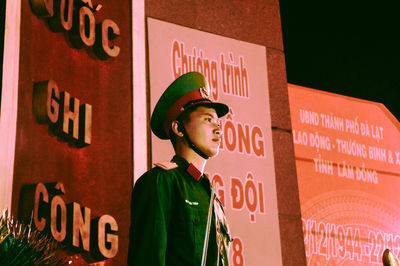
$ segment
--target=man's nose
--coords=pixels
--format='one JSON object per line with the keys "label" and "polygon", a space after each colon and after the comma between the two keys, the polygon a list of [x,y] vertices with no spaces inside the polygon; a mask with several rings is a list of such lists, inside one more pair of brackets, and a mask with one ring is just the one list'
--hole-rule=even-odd
{"label": "man's nose", "polygon": [[215,127],[215,132],[217,135],[221,135],[222,134],[222,130],[221,125],[218,121],[217,123],[214,123]]}

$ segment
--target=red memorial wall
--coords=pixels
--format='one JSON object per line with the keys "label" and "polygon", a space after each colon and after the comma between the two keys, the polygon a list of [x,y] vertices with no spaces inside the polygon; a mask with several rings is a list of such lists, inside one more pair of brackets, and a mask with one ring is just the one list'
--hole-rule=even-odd
{"label": "red memorial wall", "polygon": [[[30,219],[32,212],[35,226],[50,233],[56,240],[67,244],[72,264],[85,264],[101,260],[107,265],[125,265],[128,243],[130,198],[133,170],[132,143],[139,136],[132,136],[132,75],[146,75],[141,72],[132,73],[132,1],[91,0],[62,1],[34,0],[21,2],[21,34],[18,95],[18,112],[12,199],[12,212],[20,218]],[[262,74],[253,69],[248,70],[249,92],[213,95],[215,100],[229,99],[235,106],[226,123],[227,133],[222,152],[233,167],[221,172],[218,164],[209,164],[208,174],[215,180],[223,179],[218,195],[224,195],[227,211],[238,219],[232,225],[236,239],[231,259],[238,265],[262,264],[266,261],[275,265],[301,265],[305,262],[296,176],[286,82],[278,0],[256,1],[187,1],[145,0],[145,15],[191,28],[235,39],[236,45],[246,42],[258,47],[253,54],[246,55],[224,48],[213,52],[224,52],[223,58],[218,54],[211,57],[218,63],[224,61],[225,69],[238,67],[244,76],[246,67],[253,66],[247,59],[261,60]],[[193,47],[202,48],[205,56],[209,46],[197,46],[182,38],[176,40],[178,46],[185,45],[183,52],[187,55],[193,54]],[[171,72],[165,72],[163,83],[168,83],[176,76]],[[251,106],[251,119],[246,119],[246,112],[236,112]],[[246,102],[250,99],[263,107],[258,109]],[[168,59],[172,50],[168,46],[168,52],[159,56]],[[236,154],[240,160],[229,160]],[[133,90],[145,90],[144,86]]]}
{"label": "red memorial wall", "polygon": [[400,188],[400,124],[382,104],[319,91],[289,84],[289,96],[292,120],[298,180],[305,248],[308,265],[382,265],[382,253],[388,247],[395,255],[399,257],[400,247],[400,196],[398,192]]}
{"label": "red memorial wall", "polygon": [[41,230],[47,230],[56,240],[64,243],[73,251],[69,260],[74,264],[84,264],[105,259],[107,265],[124,265],[127,256],[132,170],[132,102],[131,5],[130,1],[118,1],[104,0],[98,5],[91,5],[91,1],[40,1],[22,1],[18,112],[12,206],[12,211],[20,217],[30,219],[33,210],[34,225]]}

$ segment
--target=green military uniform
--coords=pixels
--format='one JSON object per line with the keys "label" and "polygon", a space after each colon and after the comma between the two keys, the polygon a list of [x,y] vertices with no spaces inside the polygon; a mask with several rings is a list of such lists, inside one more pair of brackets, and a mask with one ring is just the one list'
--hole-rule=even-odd
{"label": "green military uniform", "polygon": [[[145,266],[171,265],[200,266],[201,264],[211,192],[209,179],[191,164],[181,157],[175,156],[171,162],[158,164],[139,178],[135,185],[132,195],[130,241],[128,256],[128,265],[141,265]],[[207,85],[203,76],[199,73],[192,72],[182,76],[173,82],[162,95],[155,108],[151,120],[151,127],[154,134],[162,139],[168,139],[170,125],[183,111],[196,105],[208,106],[215,109],[219,117],[225,115],[229,109],[226,105],[213,102],[208,98]],[[207,265],[228,266],[227,246],[231,240],[222,206],[216,198],[213,205],[212,219],[207,252]]]}
{"label": "green military uniform", "polygon": [[[210,184],[208,178],[202,175],[182,158],[176,156],[172,159],[177,165],[175,169],[166,170],[159,166],[152,169],[142,176],[136,184],[132,196],[132,226],[130,238],[131,242],[129,262],[135,265],[188,265],[199,266],[201,262],[203,245],[207,220],[207,216],[210,198]],[[210,237],[207,255],[207,265],[217,265],[218,252],[217,248],[215,224],[213,221],[210,233]]]}

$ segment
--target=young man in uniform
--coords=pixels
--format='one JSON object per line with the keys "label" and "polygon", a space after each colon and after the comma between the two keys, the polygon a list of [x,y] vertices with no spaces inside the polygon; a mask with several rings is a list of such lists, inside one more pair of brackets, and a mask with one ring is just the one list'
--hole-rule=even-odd
{"label": "young man in uniform", "polygon": [[[221,138],[221,130],[219,118],[225,115],[230,109],[225,104],[213,102],[209,99],[209,88],[204,76],[196,72],[190,72],[176,79],[166,90],[160,98],[154,109],[151,119],[151,129],[156,136],[162,139],[170,139],[172,143],[176,154],[170,162],[154,164],[157,165],[147,172],[136,182],[132,195],[130,241],[128,257],[128,265],[186,265],[192,265],[196,266],[205,265],[228,265],[228,246],[231,239],[221,204],[213,195],[210,182],[203,172],[207,159],[218,154]],[[206,231],[210,232],[206,238]]]}

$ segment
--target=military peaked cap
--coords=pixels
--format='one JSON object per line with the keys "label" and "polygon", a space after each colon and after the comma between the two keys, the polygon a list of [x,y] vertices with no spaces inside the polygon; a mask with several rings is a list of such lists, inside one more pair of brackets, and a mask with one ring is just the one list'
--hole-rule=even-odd
{"label": "military peaked cap", "polygon": [[213,102],[210,98],[210,91],[209,86],[203,75],[197,72],[189,72],[176,79],[165,91],[160,98],[155,107],[150,122],[151,128],[154,134],[161,139],[168,139],[171,123],[178,118],[181,113],[191,107],[199,105],[215,109],[215,110],[219,118],[228,113],[229,107],[222,103]]}

